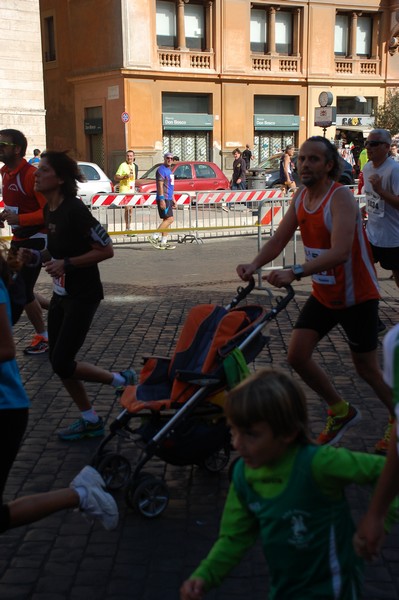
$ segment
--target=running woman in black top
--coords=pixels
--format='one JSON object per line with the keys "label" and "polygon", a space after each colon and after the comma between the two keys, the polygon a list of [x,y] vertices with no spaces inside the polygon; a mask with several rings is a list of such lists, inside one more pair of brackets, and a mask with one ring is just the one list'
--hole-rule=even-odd
{"label": "running woman in black top", "polygon": [[76,162],[64,152],[49,151],[42,154],[36,173],[35,189],[43,194],[48,199],[44,212],[48,233],[48,256],[24,249],[20,252],[23,260],[33,265],[41,261],[46,271],[53,279],[53,293],[48,314],[49,356],[53,368],[81,412],[80,419],[57,433],[61,439],[70,440],[104,435],[104,424],[92,406],[82,381],[96,382],[112,385],[117,388],[136,382],[136,374],[130,370],[114,373],[83,361],[76,361],[75,357],[83,344],[98,306],[104,295],[97,264],[113,256],[112,242],[107,233],[77,196],[77,181],[82,181],[82,175]]}

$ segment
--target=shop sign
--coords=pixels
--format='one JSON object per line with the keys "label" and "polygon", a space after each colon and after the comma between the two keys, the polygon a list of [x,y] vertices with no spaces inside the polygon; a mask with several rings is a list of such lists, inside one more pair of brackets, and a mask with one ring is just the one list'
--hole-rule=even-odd
{"label": "shop sign", "polygon": [[324,107],[316,107],[315,112],[314,125],[325,128],[336,124],[336,107],[330,106],[326,106]]}
{"label": "shop sign", "polygon": [[163,113],[162,117],[163,119],[163,128],[166,130],[213,130],[213,115],[205,114],[167,113]]}
{"label": "shop sign", "polygon": [[369,115],[338,115],[336,121],[337,127],[342,126],[364,127],[365,126],[370,127],[374,127],[374,117]]}
{"label": "shop sign", "polygon": [[102,118],[92,118],[88,119],[84,119],[84,130],[85,134],[92,135],[99,134],[103,133],[103,122]]}
{"label": "shop sign", "polygon": [[291,115],[264,115],[258,114],[254,116],[254,129],[264,131],[272,130],[287,131],[295,131],[299,130],[299,126],[300,120],[299,116]]}

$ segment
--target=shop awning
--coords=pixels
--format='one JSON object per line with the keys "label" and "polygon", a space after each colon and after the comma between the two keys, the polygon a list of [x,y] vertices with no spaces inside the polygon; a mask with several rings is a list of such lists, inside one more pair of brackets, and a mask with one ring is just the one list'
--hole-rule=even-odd
{"label": "shop awning", "polygon": [[363,134],[363,137],[367,137],[372,130],[374,128],[369,125],[361,126],[360,126],[338,125],[336,125],[336,129],[341,130],[346,130],[361,133]]}

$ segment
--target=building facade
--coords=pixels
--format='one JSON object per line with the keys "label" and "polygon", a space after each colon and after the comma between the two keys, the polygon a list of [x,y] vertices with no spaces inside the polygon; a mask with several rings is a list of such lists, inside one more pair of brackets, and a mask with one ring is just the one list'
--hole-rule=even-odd
{"label": "building facade", "polygon": [[1,129],[11,128],[23,131],[28,140],[27,158],[32,157],[33,149],[37,147],[43,150],[46,146],[46,137],[42,58],[40,24],[39,0],[23,1],[16,0],[9,3],[4,2],[0,3],[0,34],[2,45],[0,89],[0,115]]}
{"label": "building facade", "polygon": [[213,160],[227,172],[231,167],[233,149],[249,143],[257,162],[293,143],[297,147],[308,135],[323,134],[323,127],[315,125],[315,111],[322,97],[328,99],[322,113],[337,123],[324,130],[325,136],[359,144],[372,126],[375,107],[384,101],[387,89],[397,87],[399,79],[399,57],[396,44],[399,39],[399,4],[390,0],[369,0],[351,4],[329,0],[281,0],[277,3],[266,0],[101,0],[40,0],[48,146],[73,150],[78,158],[98,162],[112,178],[127,148],[134,148],[141,173],[160,160],[166,150],[186,160],[194,159]]}

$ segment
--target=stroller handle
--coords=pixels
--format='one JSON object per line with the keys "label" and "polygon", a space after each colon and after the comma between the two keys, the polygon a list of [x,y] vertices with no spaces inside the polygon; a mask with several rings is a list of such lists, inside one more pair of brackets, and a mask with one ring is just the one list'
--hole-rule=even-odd
{"label": "stroller handle", "polygon": [[286,307],[290,301],[294,298],[295,294],[295,290],[294,289],[291,285],[286,285],[288,286],[283,286],[287,293],[284,297],[277,297],[276,299],[278,307],[278,312]]}
{"label": "stroller handle", "polygon": [[228,309],[233,308],[247,296],[254,289],[255,285],[255,281],[254,277],[251,277],[246,287],[239,286],[237,289],[237,293],[236,295],[231,301],[228,307],[227,306]]}

